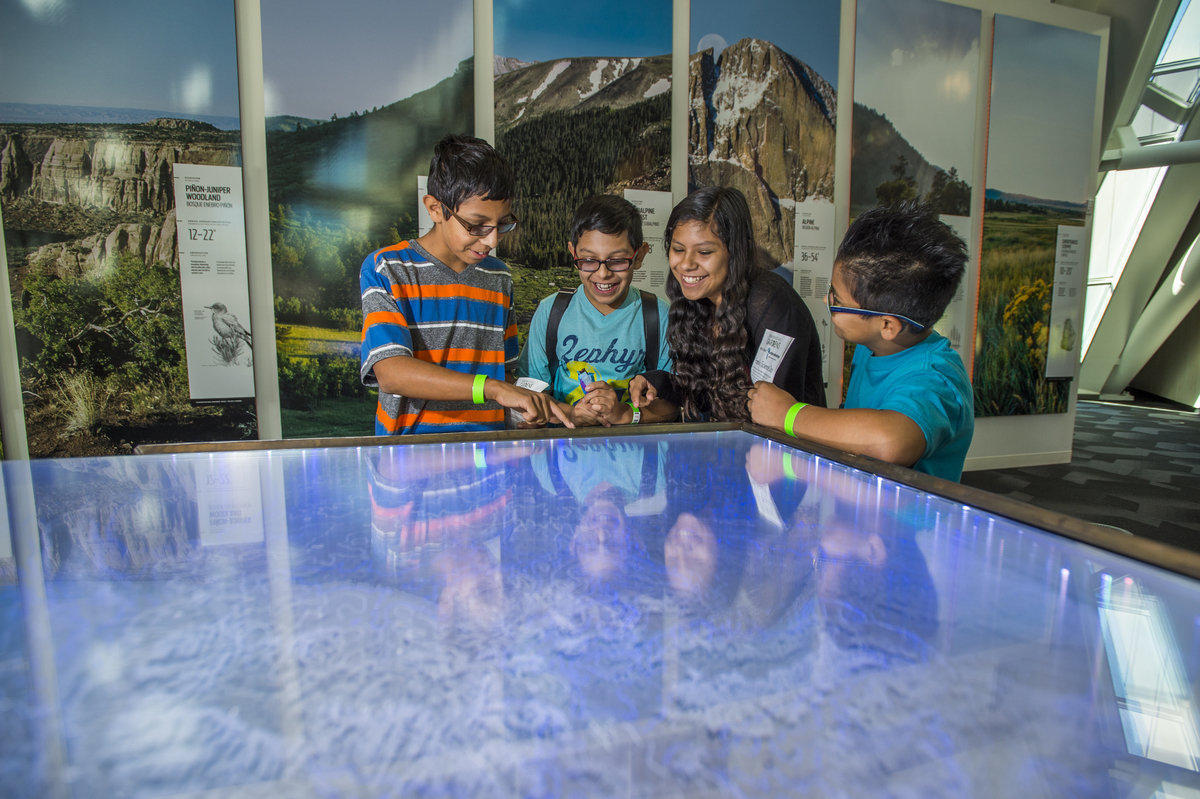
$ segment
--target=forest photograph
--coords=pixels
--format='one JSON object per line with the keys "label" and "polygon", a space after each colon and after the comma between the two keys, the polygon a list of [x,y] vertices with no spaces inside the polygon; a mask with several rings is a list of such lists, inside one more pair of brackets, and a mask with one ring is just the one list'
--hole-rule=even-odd
{"label": "forest photograph", "polygon": [[511,163],[517,180],[514,212],[522,224],[502,241],[497,252],[513,273],[518,329],[522,340],[540,300],[558,289],[580,285],[566,246],[575,209],[582,201],[595,194],[621,194],[627,189],[670,191],[671,23],[671,4],[665,0],[604,0],[584,6],[543,0],[496,0],[494,7],[494,52],[493,77],[497,150]]}

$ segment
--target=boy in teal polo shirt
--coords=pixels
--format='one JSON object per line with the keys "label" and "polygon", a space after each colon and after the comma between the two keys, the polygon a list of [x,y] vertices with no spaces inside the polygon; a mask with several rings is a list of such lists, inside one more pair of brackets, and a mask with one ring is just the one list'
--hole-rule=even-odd
{"label": "boy in teal polo shirt", "polygon": [[929,206],[913,201],[894,206],[874,208],[860,215],[850,227],[837,253],[828,300],[834,331],[843,339],[856,344],[844,408],[826,409],[803,404],[770,383],[758,382],[749,392],[752,421],[804,439],[908,467],[948,480],[959,481],[973,433],[973,393],[965,368],[947,340],[932,329],[954,296],[967,260],[966,246]]}
{"label": "boy in teal polo shirt", "polygon": [[[556,400],[572,404],[571,422],[577,426],[673,421],[677,413],[674,404],[656,399],[640,409],[628,404],[628,382],[636,375],[652,369],[671,370],[666,338],[668,307],[664,300],[631,289],[633,273],[640,268],[649,246],[643,241],[640,211],[628,201],[618,196],[598,195],[585,200],[575,212],[568,247],[581,280],[581,291],[557,293],[542,300],[531,322],[528,338],[517,364],[518,378],[531,378],[549,386]],[[657,354],[649,368],[646,362],[648,350]]]}

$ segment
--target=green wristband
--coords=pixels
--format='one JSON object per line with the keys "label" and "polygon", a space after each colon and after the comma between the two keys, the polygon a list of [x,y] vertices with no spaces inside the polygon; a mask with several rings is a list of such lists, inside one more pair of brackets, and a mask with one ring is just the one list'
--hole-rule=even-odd
{"label": "green wristband", "polygon": [[474,404],[481,405],[486,402],[484,395],[484,387],[487,377],[483,374],[475,374],[472,390],[472,397]]}
{"label": "green wristband", "polygon": [[807,406],[808,403],[798,402],[789,409],[786,415],[784,425],[784,432],[794,437],[797,435],[793,429],[794,420],[801,409]]}
{"label": "green wristband", "polygon": [[790,480],[796,480],[796,474],[793,466],[791,453],[785,453],[782,460],[782,466],[785,476]]}
{"label": "green wristband", "polygon": [[484,450],[479,446],[473,445],[474,462],[477,469],[485,469],[487,466],[485,454]]}

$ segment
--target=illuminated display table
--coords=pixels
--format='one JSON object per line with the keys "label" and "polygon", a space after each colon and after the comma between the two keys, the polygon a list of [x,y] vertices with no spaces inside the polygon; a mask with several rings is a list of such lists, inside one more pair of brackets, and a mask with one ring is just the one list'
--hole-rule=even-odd
{"label": "illuminated display table", "polygon": [[579,433],[413,438],[388,447],[373,439],[339,440],[336,446],[268,450],[254,441],[209,452],[167,446],[137,457],[5,463],[5,494],[16,560],[0,554],[0,795],[78,797],[673,796],[1189,796],[1200,784],[1200,741],[1192,686],[1200,669],[1200,558],[868,459],[799,450],[753,426],[697,425]]}

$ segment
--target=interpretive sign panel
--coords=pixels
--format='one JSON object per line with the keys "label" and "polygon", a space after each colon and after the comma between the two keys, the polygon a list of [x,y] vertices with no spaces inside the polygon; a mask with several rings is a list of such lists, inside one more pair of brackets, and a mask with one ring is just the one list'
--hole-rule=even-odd
{"label": "interpretive sign panel", "polygon": [[1046,374],[1047,379],[1073,379],[1079,356],[1082,305],[1088,258],[1089,227],[1059,225],[1057,229],[1054,276]]}
{"label": "interpretive sign panel", "polygon": [[831,321],[825,299],[829,289],[836,246],[834,235],[834,204],[822,198],[810,197],[796,204],[795,220],[795,246],[793,268],[793,286],[805,303],[813,317],[820,339],[824,383],[829,383],[829,364]]}
{"label": "interpretive sign panel", "polygon": [[254,391],[244,213],[241,168],[177,163],[174,167],[174,183],[177,206],[177,226],[180,255],[180,277],[190,398],[197,403],[252,398]]}
{"label": "interpretive sign panel", "polygon": [[666,282],[670,271],[666,244],[664,238],[665,230],[672,207],[672,196],[670,192],[625,189],[624,198],[638,208],[642,216],[643,238],[649,245],[649,251],[643,260],[641,268],[634,273],[631,283],[634,287],[651,292],[666,299]]}

